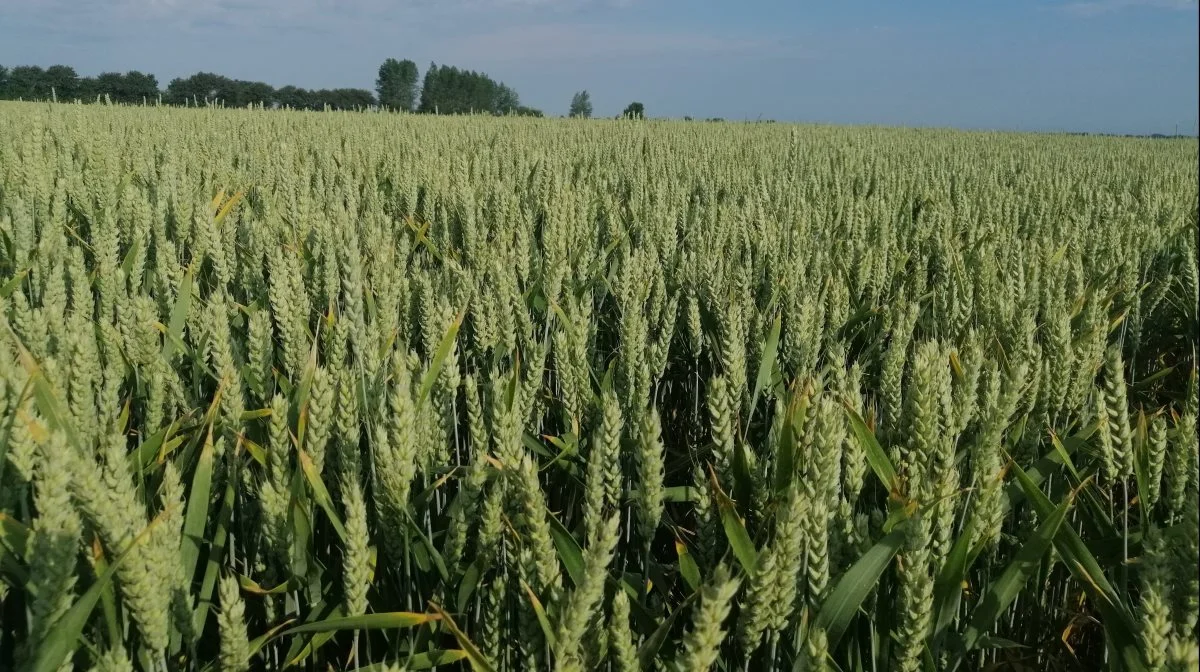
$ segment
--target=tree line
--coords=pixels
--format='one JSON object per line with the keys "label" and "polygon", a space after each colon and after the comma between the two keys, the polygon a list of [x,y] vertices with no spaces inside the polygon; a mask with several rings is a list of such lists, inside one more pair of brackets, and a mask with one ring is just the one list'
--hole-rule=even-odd
{"label": "tree line", "polygon": [[374,92],[361,88],[307,89],[290,85],[277,88],[263,82],[239,80],[208,72],[172,79],[163,90],[154,75],[136,71],[124,73],[106,72],[94,77],[80,76],[72,67],[64,65],[0,67],[0,100],[107,101],[126,104],[160,103],[170,105],[203,105],[214,102],[229,107],[256,105],[270,108],[359,110],[377,108],[413,112],[447,114],[485,113],[542,116],[541,111],[522,105],[515,90],[483,73],[450,66],[431,64],[418,91],[418,69],[413,61],[389,59],[380,66]]}
{"label": "tree line", "polygon": [[[138,71],[102,73],[93,77],[80,76],[72,67],[64,65],[0,67],[0,100],[106,101],[123,104],[161,104],[187,106],[219,104],[229,107],[263,106],[268,108],[358,110],[374,109],[437,114],[471,114],[543,116],[541,111],[522,104],[516,90],[480,72],[432,62],[422,78],[414,61],[389,58],[379,68],[374,92],[362,88],[307,89],[290,85],[276,88],[264,82],[240,80],[209,72],[173,79],[162,90],[155,75]],[[585,90],[572,95],[568,116],[587,119],[593,115],[590,94]],[[628,105],[619,117],[640,119],[645,117],[644,106],[638,101]]]}
{"label": "tree line", "polygon": [[321,110],[327,107],[339,110],[350,110],[371,108],[377,103],[375,97],[369,90],[348,88],[311,90],[289,85],[277,89],[266,83],[233,79],[213,73],[201,72],[186,78],[176,78],[169,83],[162,97],[162,103],[173,105],[202,105],[208,101],[218,101],[228,107],[244,107],[250,105],[260,105],[266,107]]}
{"label": "tree line", "polygon": [[84,99],[89,100],[108,95],[114,102],[133,103],[156,100],[160,93],[157,79],[154,75],[135,71],[124,73],[103,73],[95,77],[79,77],[72,66],[56,65],[44,69],[38,66],[19,66],[8,69],[0,64],[0,99],[13,100],[47,100],[53,98],[64,100]]}
{"label": "tree line", "polygon": [[543,116],[541,111],[521,105],[518,94],[510,87],[494,80],[482,73],[431,63],[425,75],[420,93],[420,101],[416,111],[424,113],[446,113],[455,114],[481,112],[501,115],[510,113],[531,116]]}

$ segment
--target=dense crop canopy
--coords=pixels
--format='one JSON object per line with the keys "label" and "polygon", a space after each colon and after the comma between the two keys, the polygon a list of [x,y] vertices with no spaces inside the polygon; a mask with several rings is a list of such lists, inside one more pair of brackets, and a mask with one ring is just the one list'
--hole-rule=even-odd
{"label": "dense crop canopy", "polygon": [[0,118],[0,668],[129,670],[364,669],[586,670],[961,670],[1020,663],[1027,669],[1195,670],[1200,587],[1197,577],[1197,142],[1190,141],[645,121],[569,121],[3,103]]}

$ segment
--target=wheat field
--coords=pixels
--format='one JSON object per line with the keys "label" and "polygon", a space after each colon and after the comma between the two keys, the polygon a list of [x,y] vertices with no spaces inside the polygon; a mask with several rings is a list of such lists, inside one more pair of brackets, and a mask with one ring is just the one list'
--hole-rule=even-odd
{"label": "wheat field", "polygon": [[900,129],[614,120],[600,121],[0,103],[0,669],[125,671],[362,670],[1128,670],[1196,670],[1200,607],[1196,351],[1197,347],[1197,142]]}

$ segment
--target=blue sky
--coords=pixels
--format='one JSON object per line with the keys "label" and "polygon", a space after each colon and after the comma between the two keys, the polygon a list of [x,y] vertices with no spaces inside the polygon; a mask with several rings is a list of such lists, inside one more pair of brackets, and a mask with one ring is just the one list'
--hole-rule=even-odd
{"label": "blue sky", "polygon": [[1135,133],[1193,131],[1197,121],[1200,71],[1196,0],[1010,0],[1006,2],[859,2],[615,0],[0,0],[0,64],[72,64],[81,74],[138,69],[156,74],[163,86],[172,78],[204,70],[239,78],[316,88],[342,86],[372,88],[378,65],[386,57],[412,58],[423,72],[431,60],[481,70],[517,89],[525,104],[563,115],[575,90],[589,89],[598,115],[615,115],[631,100],[644,102],[648,115],[775,119],[780,121]]}

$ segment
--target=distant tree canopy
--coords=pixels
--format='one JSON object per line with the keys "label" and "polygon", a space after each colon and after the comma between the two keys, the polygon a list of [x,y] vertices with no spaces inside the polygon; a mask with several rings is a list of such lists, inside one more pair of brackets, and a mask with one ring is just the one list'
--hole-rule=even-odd
{"label": "distant tree canopy", "polygon": [[644,105],[640,102],[635,101],[629,104],[622,113],[622,118],[637,119],[641,119],[645,117]]}
{"label": "distant tree canopy", "polygon": [[43,88],[49,88],[53,97],[68,100],[76,98],[80,83],[78,75],[71,66],[55,65],[45,69],[43,76]]}
{"label": "distant tree canopy", "polygon": [[[350,110],[371,108],[376,105],[375,96],[368,90],[355,88],[315,89],[311,90],[289,86],[279,90],[276,95],[275,100],[277,105],[299,109],[322,110],[327,106],[335,110]],[[289,99],[285,103],[282,93],[285,89],[289,91]]]}
{"label": "distant tree canopy", "polygon": [[114,103],[137,104],[155,101],[160,94],[157,78],[153,75],[133,70],[124,74],[113,72],[103,73],[94,78],[85,78],[80,81],[79,99],[90,100],[106,96]]}
{"label": "distant tree canopy", "polygon": [[427,113],[450,114],[489,113],[498,115],[537,111],[521,107],[518,95],[514,90],[482,73],[460,69],[456,67],[431,63],[425,74],[418,111]]}
{"label": "distant tree canopy", "polygon": [[4,90],[4,98],[15,99],[48,99],[51,95],[50,84],[45,70],[38,66],[17,66],[12,68],[8,75]]}
{"label": "distant tree canopy", "polygon": [[266,83],[233,79],[212,72],[202,72],[171,80],[162,91],[155,76],[137,71],[125,73],[106,72],[94,77],[80,77],[71,66],[55,65],[44,69],[39,66],[0,67],[0,99],[83,101],[107,100],[115,103],[136,104],[160,101],[169,105],[203,105],[216,102],[230,108],[252,105],[318,110],[328,107],[340,110],[368,109],[378,106],[388,109],[447,114],[482,113],[501,115],[543,116],[541,111],[522,105],[516,91],[482,73],[446,66],[431,65],[418,94],[419,75],[416,64],[409,60],[388,59],[379,68],[375,94],[365,89],[349,88],[311,90],[289,85],[277,89]]}
{"label": "distant tree canopy", "polygon": [[231,79],[217,74],[201,72],[186,78],[178,78],[170,82],[164,97],[165,102],[176,105],[203,104],[207,101],[219,101],[229,107],[243,107],[250,104],[272,107],[288,107],[296,109],[323,109],[327,106],[334,109],[346,110],[367,108],[375,105],[375,96],[365,89],[344,88],[328,90],[309,90],[292,86],[287,86],[277,90],[265,83]]}
{"label": "distant tree canopy", "polygon": [[590,118],[593,111],[589,93],[585,90],[577,92],[573,95],[570,106],[568,116],[575,118]]}
{"label": "distant tree canopy", "polygon": [[534,108],[521,105],[513,109],[508,113],[518,116],[543,117],[544,115],[542,111]]}
{"label": "distant tree canopy", "polygon": [[390,57],[380,67],[376,83],[376,90],[379,104],[383,107],[394,110],[413,111],[416,105],[418,77],[418,69],[415,63],[410,60],[399,61]]}
{"label": "distant tree canopy", "polygon": [[62,101],[81,99],[87,101],[107,95],[114,102],[138,103],[155,100],[159,94],[157,79],[152,75],[134,71],[125,74],[117,73],[103,73],[96,77],[79,77],[71,66],[56,65],[45,69],[37,66],[20,66],[9,69],[0,66],[0,99],[48,100],[52,98]]}
{"label": "distant tree canopy", "polygon": [[249,104],[319,110],[327,107],[344,110],[371,108],[376,104],[375,96],[369,90],[350,88],[311,90],[290,86],[276,89],[267,83],[232,79],[215,73],[200,72],[188,77],[174,79],[161,91],[155,75],[134,71],[124,73],[106,72],[94,77],[79,77],[72,67],[57,65],[46,69],[36,66],[20,66],[10,69],[0,66],[0,99],[48,100],[54,98],[61,101],[80,100],[87,102],[105,99],[115,103],[138,104],[159,101],[171,105],[203,105],[210,102],[232,107],[243,107]]}
{"label": "distant tree canopy", "polygon": [[182,105],[203,104],[207,101],[220,101],[228,107],[242,107],[250,103],[272,104],[274,90],[268,85],[231,79],[214,73],[200,72],[188,77],[173,79],[168,85],[163,100],[169,104]]}

